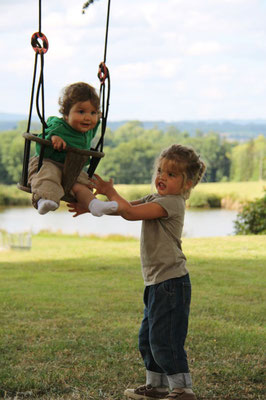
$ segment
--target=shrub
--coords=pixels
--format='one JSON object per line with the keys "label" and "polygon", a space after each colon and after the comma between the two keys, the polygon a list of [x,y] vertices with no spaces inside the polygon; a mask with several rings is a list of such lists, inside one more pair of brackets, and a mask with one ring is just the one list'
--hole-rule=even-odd
{"label": "shrub", "polygon": [[190,207],[195,208],[193,207],[205,208],[203,207],[207,208],[208,207],[207,196],[209,196],[205,193],[199,192],[192,192],[190,197],[187,201],[187,206]]}
{"label": "shrub", "polygon": [[234,222],[235,233],[240,235],[257,234],[266,234],[266,191],[264,197],[249,202],[243,207],[242,211],[237,214],[237,218]]}
{"label": "shrub", "polygon": [[19,190],[16,185],[0,185],[0,206],[24,206],[31,205],[31,195],[28,193]]}
{"label": "shrub", "polygon": [[209,205],[210,208],[220,208],[221,206],[221,199],[218,195],[214,194],[209,194],[208,197],[207,201]]}
{"label": "shrub", "polygon": [[197,208],[220,208],[221,206],[221,197],[215,194],[199,192],[194,192],[192,191],[191,195],[187,202],[188,207]]}

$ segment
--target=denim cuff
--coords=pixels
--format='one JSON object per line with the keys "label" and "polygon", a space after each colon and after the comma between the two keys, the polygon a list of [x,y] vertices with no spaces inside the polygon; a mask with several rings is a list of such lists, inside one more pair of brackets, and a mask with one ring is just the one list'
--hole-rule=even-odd
{"label": "denim cuff", "polygon": [[162,373],[153,372],[153,371],[146,370],[146,385],[150,385],[149,384],[153,387],[159,387],[157,388],[167,387],[169,386],[168,381],[166,374]]}
{"label": "denim cuff", "polygon": [[167,375],[167,377],[169,384],[170,390],[172,390],[175,388],[192,388],[192,381],[190,373],[177,373],[179,374]]}

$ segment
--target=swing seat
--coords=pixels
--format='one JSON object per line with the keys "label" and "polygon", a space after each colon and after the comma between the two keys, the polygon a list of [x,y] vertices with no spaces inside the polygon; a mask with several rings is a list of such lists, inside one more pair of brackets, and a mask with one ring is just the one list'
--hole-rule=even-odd
{"label": "swing seat", "polygon": [[[85,150],[67,146],[65,150],[67,153],[63,168],[62,181],[62,185],[64,189],[65,194],[61,200],[68,202],[76,202],[75,198],[70,194],[71,189],[76,180],[86,163],[89,157],[94,161],[104,157],[104,153],[99,151],[91,150]],[[27,132],[22,135],[26,140],[30,140],[38,143],[45,146],[52,146],[52,143],[48,140],[40,138],[33,134]],[[26,192],[31,193],[31,187],[18,183],[17,185],[18,189]]]}

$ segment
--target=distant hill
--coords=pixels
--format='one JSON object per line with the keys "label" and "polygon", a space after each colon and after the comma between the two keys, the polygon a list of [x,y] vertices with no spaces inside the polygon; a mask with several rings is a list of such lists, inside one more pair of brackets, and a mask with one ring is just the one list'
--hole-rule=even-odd
{"label": "distant hill", "polygon": [[[200,120],[196,121],[174,121],[170,122],[160,121],[141,121],[141,122],[145,129],[151,129],[155,127],[161,130],[166,130],[172,126],[177,128],[182,132],[187,132],[193,137],[198,130],[204,133],[215,132],[229,139],[235,139],[239,141],[246,140],[256,137],[261,134],[266,136],[266,120],[205,120],[207,121]],[[114,122],[110,121],[107,125],[112,131],[129,121],[120,121]]]}
{"label": "distant hill", "polygon": [[19,121],[26,120],[27,120],[27,116],[26,115],[14,114],[0,113],[0,131],[9,130],[15,129]]}
{"label": "distant hill", "polygon": [[[140,121],[145,129],[151,129],[156,127],[161,130],[165,131],[171,126],[175,127],[182,132],[187,132],[193,136],[198,130],[204,133],[213,132],[218,133],[227,138],[232,140],[235,139],[239,141],[246,140],[257,136],[261,134],[266,136],[266,120],[212,120],[178,121],[167,122],[163,121]],[[10,130],[15,129],[18,123],[23,120],[27,120],[28,116],[24,115],[14,114],[0,113],[0,131]],[[120,121],[108,121],[107,126],[113,131],[128,122],[128,120],[124,120]],[[36,117],[32,119],[36,122]]]}

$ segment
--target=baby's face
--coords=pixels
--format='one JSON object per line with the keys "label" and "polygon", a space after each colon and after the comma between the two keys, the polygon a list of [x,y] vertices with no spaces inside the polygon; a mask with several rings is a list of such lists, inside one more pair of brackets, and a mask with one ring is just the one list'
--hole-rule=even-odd
{"label": "baby's face", "polygon": [[89,130],[93,129],[96,125],[99,119],[99,114],[96,109],[88,99],[87,101],[75,103],[71,108],[69,114],[66,116],[64,118],[71,127],[76,130],[83,133],[87,132]]}

